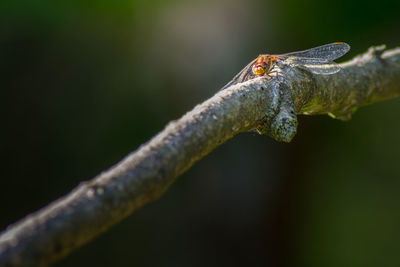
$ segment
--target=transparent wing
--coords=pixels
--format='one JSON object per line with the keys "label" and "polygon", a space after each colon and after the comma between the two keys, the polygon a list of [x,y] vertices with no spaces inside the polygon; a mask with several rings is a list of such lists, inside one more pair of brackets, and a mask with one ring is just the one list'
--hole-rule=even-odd
{"label": "transparent wing", "polygon": [[252,71],[252,65],[255,61],[257,59],[254,59],[245,67],[229,82],[223,87],[220,89],[222,90],[235,84],[247,81],[248,80],[253,76]]}
{"label": "transparent wing", "polygon": [[306,50],[303,51],[293,52],[286,54],[276,56],[285,60],[286,58],[290,63],[299,65],[302,64],[315,65],[317,64],[328,63],[344,55],[350,50],[350,46],[348,44],[341,42],[337,42],[328,44]]}
{"label": "transparent wing", "polygon": [[320,60],[312,58],[303,58],[296,60],[291,60],[290,58],[284,63],[293,67],[297,67],[305,69],[315,74],[325,74],[323,75],[333,74],[341,70],[340,66],[335,62],[332,62],[334,61],[328,63],[322,62]]}
{"label": "transparent wing", "polygon": [[309,58],[301,57],[289,56],[288,58],[284,59],[283,63],[288,64],[295,66],[304,65],[315,65],[322,64],[331,63],[334,61],[328,61],[324,59],[318,58]]}
{"label": "transparent wing", "polygon": [[337,64],[333,62],[328,64],[310,65],[304,65],[298,66],[304,68],[315,74],[329,75],[332,74],[339,72],[341,69],[338,64]]}

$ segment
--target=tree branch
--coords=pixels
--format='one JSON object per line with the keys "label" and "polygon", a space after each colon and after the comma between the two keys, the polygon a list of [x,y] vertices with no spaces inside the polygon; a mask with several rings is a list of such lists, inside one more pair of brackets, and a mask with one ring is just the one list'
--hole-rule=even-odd
{"label": "tree branch", "polygon": [[10,226],[0,236],[0,266],[42,266],[47,265],[67,255],[123,219],[145,204],[158,198],[174,180],[197,161],[221,144],[238,133],[253,130],[270,135],[280,141],[290,141],[296,133],[297,119],[295,114],[328,114],[339,119],[348,119],[357,107],[380,100],[400,95],[400,48],[383,52],[384,47],[376,47],[348,62],[341,65],[342,71],[331,75],[314,75],[304,70],[280,66],[278,76],[270,78],[258,78],[233,86],[221,91],[186,114],[180,119],[169,123],[164,130],[112,167],[88,182],[83,182],[69,194]]}

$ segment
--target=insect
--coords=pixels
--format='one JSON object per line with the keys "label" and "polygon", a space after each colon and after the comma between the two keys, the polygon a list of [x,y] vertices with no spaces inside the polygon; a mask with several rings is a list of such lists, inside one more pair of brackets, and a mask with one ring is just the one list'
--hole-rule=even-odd
{"label": "insect", "polygon": [[288,53],[280,55],[272,55],[266,54],[260,55],[252,61],[243,69],[228,83],[221,89],[224,89],[235,84],[243,82],[258,77],[264,76],[271,77],[271,74],[275,72],[272,70],[275,64],[284,64],[293,67],[297,67],[305,69],[313,73],[327,75],[340,71],[340,67],[333,61],[347,53],[350,49],[349,45],[343,42],[336,42],[312,48],[307,50]]}

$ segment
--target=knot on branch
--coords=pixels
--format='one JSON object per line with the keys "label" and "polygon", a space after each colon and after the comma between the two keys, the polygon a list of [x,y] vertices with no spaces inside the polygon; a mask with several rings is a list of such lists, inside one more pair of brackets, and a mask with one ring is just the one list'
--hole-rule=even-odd
{"label": "knot on branch", "polygon": [[271,85],[272,94],[273,98],[271,104],[268,108],[265,113],[266,116],[263,125],[262,125],[256,129],[259,134],[266,134],[272,137],[277,141],[284,142],[290,142],[296,134],[297,130],[298,121],[295,112],[294,103],[290,87],[285,80],[278,76],[270,81]]}
{"label": "knot on branch", "polygon": [[383,45],[375,46],[370,47],[368,50],[368,54],[373,57],[380,58],[381,58],[381,56],[386,49],[386,45],[384,43]]}

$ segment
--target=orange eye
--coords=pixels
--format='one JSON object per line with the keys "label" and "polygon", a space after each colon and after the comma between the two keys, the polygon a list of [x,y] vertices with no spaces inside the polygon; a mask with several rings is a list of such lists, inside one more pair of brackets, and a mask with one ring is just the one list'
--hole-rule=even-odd
{"label": "orange eye", "polygon": [[267,64],[263,62],[259,62],[261,63],[257,63],[253,64],[252,68],[252,72],[256,75],[258,76],[262,76],[266,72],[266,68]]}

